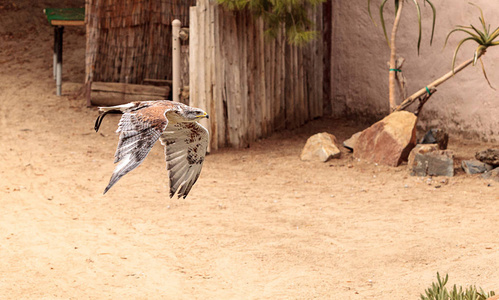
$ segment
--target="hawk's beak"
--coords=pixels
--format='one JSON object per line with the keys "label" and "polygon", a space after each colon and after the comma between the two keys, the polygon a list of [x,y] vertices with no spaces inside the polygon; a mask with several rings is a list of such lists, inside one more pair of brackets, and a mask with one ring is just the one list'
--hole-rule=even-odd
{"label": "hawk's beak", "polygon": [[198,118],[202,118],[207,117],[205,118],[209,119],[209,115],[205,112],[202,114],[197,116]]}

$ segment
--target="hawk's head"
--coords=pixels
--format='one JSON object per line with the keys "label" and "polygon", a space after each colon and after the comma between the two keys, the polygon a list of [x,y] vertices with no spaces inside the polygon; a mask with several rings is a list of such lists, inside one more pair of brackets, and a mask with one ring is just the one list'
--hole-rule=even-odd
{"label": "hawk's head", "polygon": [[187,109],[181,110],[179,114],[188,121],[196,121],[203,118],[209,118],[209,115],[204,111],[198,108],[194,108],[190,107]]}

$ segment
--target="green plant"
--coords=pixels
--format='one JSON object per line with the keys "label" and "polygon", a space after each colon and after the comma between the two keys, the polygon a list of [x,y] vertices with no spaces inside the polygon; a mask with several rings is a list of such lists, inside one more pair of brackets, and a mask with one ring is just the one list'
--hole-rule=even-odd
{"label": "green plant", "polygon": [[[419,53],[422,37],[422,25],[421,12],[421,8],[417,0],[412,0],[416,7],[418,19],[418,29],[419,31],[417,48]],[[389,47],[390,47],[390,43],[387,32],[385,23],[384,12],[385,5],[388,0],[383,0],[379,8],[380,20],[386,41],[387,41]],[[435,7],[432,2],[428,0],[424,0],[423,3],[428,3],[431,7],[433,14],[432,32],[431,35],[430,44],[432,43],[434,34],[436,19],[436,11]],[[394,0],[395,13],[396,15],[403,4],[403,0]],[[371,19],[375,24],[374,19],[371,12],[371,0],[368,0],[368,12]]]}
{"label": "green plant", "polygon": [[[478,60],[480,60],[481,65],[484,76],[491,88],[493,88],[486,74],[483,62],[481,57],[485,54],[487,49],[490,47],[499,45],[498,36],[499,38],[499,27],[493,31],[490,31],[490,23],[487,27],[484,17],[482,9],[471,2],[470,4],[477,7],[480,11],[481,16],[479,18],[483,31],[472,25],[468,26],[458,26],[448,34],[444,45],[446,45],[450,35],[455,32],[463,32],[470,36],[461,40],[458,44],[454,52],[452,63],[452,70],[404,100],[401,104],[394,109],[394,111],[403,110],[419,99],[421,102],[420,107],[421,107],[437,87],[471,64],[475,65]],[[462,45],[468,41],[475,41],[478,45],[474,52],[473,58],[469,59],[456,67],[455,66],[456,57]],[[427,99],[422,102],[421,99]],[[433,91],[430,93],[427,91]]]}
{"label": "green plant", "polygon": [[460,41],[457,46],[455,50],[452,62],[452,67],[453,73],[455,68],[455,63],[458,52],[463,44],[468,41],[475,41],[478,45],[474,53],[473,60],[473,64],[474,66],[479,58],[481,63],[483,73],[485,78],[488,82],[489,86],[493,88],[486,74],[483,62],[481,56],[486,53],[487,48],[499,45],[499,41],[495,41],[499,36],[499,27],[494,30],[495,31],[490,32],[490,23],[487,27],[483,13],[482,9],[475,4],[471,3],[470,4],[478,8],[480,12],[481,17],[479,17],[480,22],[482,26],[483,30],[478,30],[474,25],[466,26],[459,26],[451,31],[449,33],[446,38],[444,47],[446,46],[449,38],[453,33],[458,31],[466,33],[468,36]]}
{"label": "green plant", "polygon": [[[395,94],[395,82],[397,79],[396,73],[401,71],[401,66],[397,65],[396,48],[396,36],[399,24],[401,19],[403,7],[406,0],[394,0],[395,13],[395,17],[390,40],[388,36],[385,23],[384,12],[385,6],[388,0],[382,0],[379,9],[380,19],[384,35],[390,49],[389,76],[389,100],[390,110],[393,111],[396,105]],[[417,48],[419,54],[422,36],[422,31],[421,8],[417,0],[410,0],[415,4],[418,17],[418,28],[419,32]],[[436,14],[436,9],[430,0],[423,0],[423,3],[428,3],[431,7],[433,14],[432,35],[431,33],[430,45],[432,42],[435,28]],[[374,24],[375,24],[371,11],[371,0],[368,0],[368,12]],[[401,80],[399,80],[402,91],[404,87]]]}
{"label": "green plant", "polygon": [[495,295],[495,291],[491,291],[488,293],[484,292],[481,287],[479,292],[475,286],[470,286],[463,290],[462,285],[458,288],[455,284],[452,289],[449,291],[445,285],[447,284],[448,280],[448,274],[442,279],[437,271],[437,283],[432,283],[431,287],[425,290],[425,295],[420,294],[421,300],[485,300],[490,297]]}
{"label": "green plant", "polygon": [[327,0],[217,0],[218,4],[223,6],[230,10],[247,10],[257,17],[261,17],[265,24],[266,29],[265,33],[269,36],[275,37],[283,26],[284,27],[288,42],[294,45],[302,45],[307,43],[316,38],[318,32],[308,29],[313,26],[313,22],[308,18],[308,9],[326,1]]}

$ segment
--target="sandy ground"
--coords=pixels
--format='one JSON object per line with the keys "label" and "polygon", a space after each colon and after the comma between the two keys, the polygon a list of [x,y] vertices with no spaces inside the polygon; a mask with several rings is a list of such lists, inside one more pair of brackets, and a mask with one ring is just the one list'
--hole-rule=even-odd
{"label": "sandy ground", "polygon": [[[84,79],[84,55],[85,41],[83,29],[67,27],[65,33],[64,84],[62,97],[55,97],[55,84],[52,78],[52,29],[43,22],[43,15],[29,18],[18,8],[2,2],[0,36],[0,259],[0,299],[377,299],[416,299],[435,278],[436,272],[449,273],[451,284],[482,286],[486,290],[499,290],[499,183],[459,173],[444,184],[443,179],[410,177],[406,166],[391,168],[358,161],[345,151],[341,159],[323,163],[301,162],[298,155],[310,134],[325,131],[335,134],[341,141],[363,128],[353,120],[318,119],[297,130],[282,132],[242,150],[226,149],[210,154],[207,158],[200,178],[187,199],[169,199],[165,166],[161,146],[156,145],[143,165],[122,179],[104,197],[102,193],[114,168],[113,157],[117,142],[116,129],[119,116],[111,116],[104,121],[101,134],[92,130],[97,108],[87,108],[83,98],[76,93]],[[457,161],[472,157],[475,151],[493,146],[451,137],[450,148],[456,151]]]}

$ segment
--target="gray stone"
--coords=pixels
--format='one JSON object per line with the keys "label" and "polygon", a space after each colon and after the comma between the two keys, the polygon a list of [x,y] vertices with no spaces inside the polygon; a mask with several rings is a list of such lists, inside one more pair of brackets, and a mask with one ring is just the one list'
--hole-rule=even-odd
{"label": "gray stone", "polygon": [[301,152],[300,159],[306,161],[318,161],[325,162],[332,158],[338,158],[342,155],[340,151],[336,145],[337,141],[335,136],[329,133],[323,132],[324,133],[319,133],[312,136],[307,140],[306,144]]}
{"label": "gray stone", "polygon": [[446,176],[450,177],[454,176],[454,156],[452,151],[448,150],[440,150],[422,154],[418,152],[415,156],[411,174],[413,176]]}
{"label": "gray stone", "polygon": [[476,153],[475,158],[482,162],[495,166],[499,166],[499,149],[486,149],[488,150],[481,151]]}
{"label": "gray stone", "polygon": [[483,173],[492,170],[493,167],[480,161],[476,160],[465,160],[463,161],[462,162],[462,167],[464,171],[468,174],[474,174]]}
{"label": "gray stone", "polygon": [[351,151],[354,151],[355,146],[357,141],[359,137],[362,132],[358,132],[354,134],[348,139],[343,142],[343,146]]}
{"label": "gray stone", "polygon": [[411,169],[412,168],[414,164],[414,159],[416,154],[424,154],[430,152],[437,151],[439,150],[438,145],[439,144],[417,144],[411,151],[408,158],[408,165]]}
{"label": "gray stone", "polygon": [[492,179],[499,182],[499,167],[496,168],[490,171],[488,171],[483,174],[482,173],[482,178],[487,179]]}
{"label": "gray stone", "polygon": [[447,148],[449,137],[448,133],[441,129],[431,129],[424,135],[425,136],[421,139],[420,144],[438,144],[440,150],[443,150],[447,149]]}
{"label": "gray stone", "polygon": [[354,157],[360,159],[364,159],[368,161],[393,166],[398,166],[403,161],[407,160],[409,153],[416,144],[415,126],[418,118],[412,113],[405,111],[397,111],[389,115],[365,130],[361,133],[355,145],[354,153]]}

